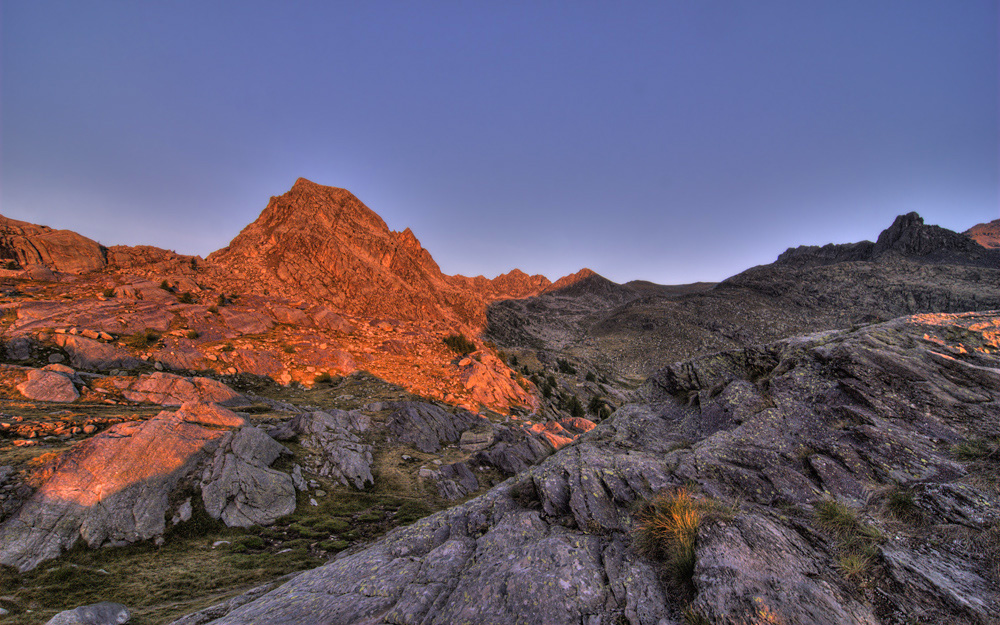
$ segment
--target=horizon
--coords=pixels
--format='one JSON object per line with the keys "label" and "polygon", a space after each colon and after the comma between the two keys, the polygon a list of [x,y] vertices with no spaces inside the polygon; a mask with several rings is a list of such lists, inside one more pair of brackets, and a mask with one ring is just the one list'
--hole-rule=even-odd
{"label": "horizon", "polygon": [[0,213],[11,218],[77,232],[106,245],[151,245],[203,257],[223,247],[299,177],[350,191],[397,232],[410,228],[446,274],[497,276],[516,268],[554,280],[587,267],[616,282],[646,280],[661,284],[714,282],[774,259],[788,247],[873,240],[898,215],[917,211],[926,222],[960,232],[1000,217],[997,4],[985,1],[946,7],[932,2],[847,3],[810,9],[785,1],[754,6],[631,5],[627,11],[551,3],[532,8],[438,3],[418,7],[267,3],[139,5],[45,2],[1,5]]}

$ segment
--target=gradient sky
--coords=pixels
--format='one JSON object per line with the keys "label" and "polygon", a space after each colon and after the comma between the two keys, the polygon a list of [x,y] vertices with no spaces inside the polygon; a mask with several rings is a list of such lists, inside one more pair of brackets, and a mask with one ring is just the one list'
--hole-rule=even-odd
{"label": "gradient sky", "polygon": [[577,2],[399,2],[3,0],[0,10],[0,214],[78,232],[107,244],[149,244],[203,256],[224,245],[299,177],[349,189],[397,231],[409,226],[447,273],[495,275],[515,267],[554,278],[587,266],[618,282],[641,278],[663,283],[717,280],[773,259],[788,246],[874,239],[899,213],[917,211],[929,222],[959,230],[1000,217],[998,145],[998,1],[913,0]]}

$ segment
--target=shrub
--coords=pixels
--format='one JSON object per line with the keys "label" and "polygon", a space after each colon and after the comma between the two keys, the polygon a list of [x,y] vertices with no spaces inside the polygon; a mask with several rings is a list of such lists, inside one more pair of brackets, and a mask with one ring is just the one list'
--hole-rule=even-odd
{"label": "shrub", "polygon": [[836,567],[846,580],[857,581],[868,571],[872,564],[872,556],[862,551],[856,551],[852,550],[844,553],[839,556],[837,560]]}
{"label": "shrub", "polygon": [[292,354],[296,353],[296,350],[294,346],[287,344],[285,344],[282,349],[285,353]]}
{"label": "shrub", "polygon": [[115,297],[115,291],[113,288],[109,287],[102,290],[102,296],[108,298]]}
{"label": "shrub", "polygon": [[519,366],[519,362],[515,354],[510,356],[510,360],[509,362],[510,366],[515,368]]}
{"label": "shrub", "polygon": [[222,352],[231,352],[235,349],[232,343],[225,343],[221,349]]}
{"label": "shrub", "polygon": [[593,396],[590,400],[588,406],[588,412],[594,415],[600,415],[601,411],[604,406],[604,401],[602,397],[598,396]]}
{"label": "shrub", "polygon": [[159,286],[160,288],[164,290],[168,291],[172,290],[167,280],[162,280]]}
{"label": "shrub", "polygon": [[4,266],[8,270],[16,270],[20,268],[19,263],[15,260],[11,259],[6,261]]}
{"label": "shrub", "polygon": [[129,336],[124,340],[127,346],[137,349],[144,349],[158,344],[160,340],[160,335],[149,329],[143,331]]}
{"label": "shrub", "polygon": [[195,303],[195,299],[192,293],[188,292],[182,292],[178,297],[178,302],[185,304],[191,304]]}
{"label": "shrub", "polygon": [[314,384],[326,383],[327,384],[332,383],[333,379],[329,372],[323,372],[314,377]]}
{"label": "shrub", "polygon": [[567,409],[573,417],[582,418],[585,413],[582,404],[577,396],[573,395],[567,403]]}
{"label": "shrub", "polygon": [[216,306],[221,307],[225,306],[230,302],[224,294],[220,293],[217,297],[216,302]]}
{"label": "shrub", "polygon": [[855,512],[844,504],[829,498],[817,504],[814,514],[814,518],[819,526],[836,537],[840,551],[836,565],[838,569],[847,580],[855,581],[869,569],[875,558],[877,545],[884,539],[877,529],[859,521]]}
{"label": "shrub", "polygon": [[588,382],[596,382],[596,375],[592,372],[588,371],[586,374],[585,379]]}
{"label": "shrub", "polygon": [[455,334],[447,336],[443,340],[444,344],[460,355],[466,355],[476,350],[476,345],[462,334]]}
{"label": "shrub", "polygon": [[217,314],[218,312],[218,306],[216,305],[212,305],[208,307],[208,312],[213,314]]}
{"label": "shrub", "polygon": [[577,373],[577,371],[573,365],[567,360],[563,359],[558,359],[557,362],[558,368],[561,373],[568,374],[572,375]]}
{"label": "shrub", "polygon": [[200,335],[201,334],[197,331],[192,329],[187,331],[186,336],[189,339],[197,339]]}

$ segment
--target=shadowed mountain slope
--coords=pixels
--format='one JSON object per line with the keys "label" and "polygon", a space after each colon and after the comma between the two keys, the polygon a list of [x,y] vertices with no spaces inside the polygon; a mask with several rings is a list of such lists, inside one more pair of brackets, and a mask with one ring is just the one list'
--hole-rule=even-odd
{"label": "shadowed mountain slope", "polygon": [[1000,250],[985,249],[967,236],[935,226],[926,226],[916,213],[901,216],[873,242],[867,241],[851,244],[790,248],[772,264],[755,267],[702,291],[682,294],[618,285],[601,285],[602,296],[564,291],[523,300],[498,302],[490,306],[487,334],[500,345],[561,350],[567,355],[591,362],[606,373],[640,381],[656,369],[689,356],[771,341],[797,334],[880,321],[918,312],[954,312],[1000,309]]}

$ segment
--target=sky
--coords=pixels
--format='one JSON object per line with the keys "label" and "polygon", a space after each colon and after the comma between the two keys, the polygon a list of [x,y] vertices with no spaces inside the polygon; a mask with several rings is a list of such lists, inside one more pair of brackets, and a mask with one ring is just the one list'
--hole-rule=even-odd
{"label": "sky", "polygon": [[564,2],[506,0],[473,2],[194,1],[4,0],[0,6],[0,215],[78,232],[106,244],[147,244],[203,256],[223,246],[299,177],[350,190],[397,231],[410,227],[446,273],[493,276],[516,267],[554,279],[587,266],[618,282],[641,279],[667,284],[718,280],[769,261],[790,246],[873,239],[899,214],[916,210],[928,222],[959,231],[1000,217],[998,0],[931,0]]}

